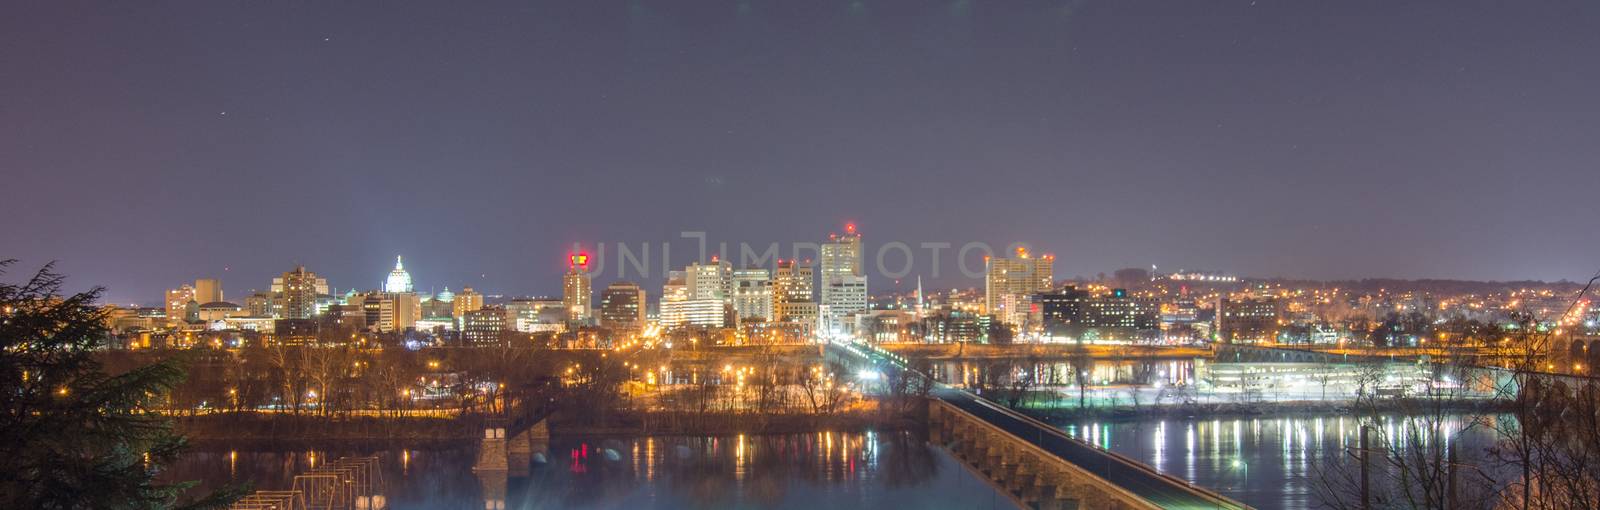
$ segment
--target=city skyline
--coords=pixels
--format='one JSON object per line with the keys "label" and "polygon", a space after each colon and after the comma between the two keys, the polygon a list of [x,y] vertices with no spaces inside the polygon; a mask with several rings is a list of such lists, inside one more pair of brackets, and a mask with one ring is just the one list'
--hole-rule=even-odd
{"label": "city skyline", "polygon": [[[1371,276],[1497,280],[1587,278],[1600,242],[1592,235],[1600,146],[1587,142],[1597,107],[1583,83],[1600,82],[1600,69],[1586,50],[1600,43],[1591,27],[1600,5],[1580,2],[1527,5],[1444,5],[1346,2],[1293,6],[1241,1],[1160,5],[1020,2],[1003,4],[882,2],[801,7],[780,3],[639,5],[478,3],[468,6],[22,5],[0,21],[4,62],[19,79],[0,82],[0,166],[9,178],[0,196],[9,256],[34,265],[57,259],[75,281],[103,283],[116,301],[140,298],[202,273],[218,275],[235,288],[303,262],[347,285],[366,286],[396,253],[415,261],[423,287],[506,282],[505,293],[557,288],[567,246],[584,241],[663,242],[688,229],[758,243],[816,239],[846,221],[859,221],[874,239],[1029,241],[1058,254],[1060,275],[1090,274],[1122,267],[1216,268],[1239,274],[1327,279]],[[69,24],[100,35],[92,40],[56,31]],[[1350,37],[1340,19],[1361,19],[1361,37]],[[55,201],[71,189],[74,205]]]}

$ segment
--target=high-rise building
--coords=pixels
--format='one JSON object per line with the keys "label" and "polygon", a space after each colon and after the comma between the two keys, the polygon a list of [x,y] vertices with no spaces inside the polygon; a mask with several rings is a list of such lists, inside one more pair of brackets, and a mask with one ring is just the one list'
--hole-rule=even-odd
{"label": "high-rise building", "polygon": [[764,268],[746,268],[733,270],[733,307],[737,318],[742,321],[757,320],[769,322],[773,320],[773,310],[774,298],[770,271]]}
{"label": "high-rise building", "polygon": [[180,322],[189,320],[187,316],[188,307],[190,303],[196,303],[196,289],[192,286],[185,284],[176,289],[171,289],[166,292],[164,303],[167,321]]}
{"label": "high-rise building", "polygon": [[841,335],[850,333],[855,322],[849,317],[868,310],[867,278],[863,271],[861,237],[854,224],[847,224],[845,235],[834,234],[818,248],[821,273],[820,299],[818,309],[822,332],[829,335]]}
{"label": "high-rise building", "polygon": [[475,311],[484,307],[484,296],[480,293],[476,292],[472,287],[468,286],[463,288],[462,292],[454,294],[452,302],[453,318],[460,319],[468,312]]}
{"label": "high-rise building", "polygon": [[645,325],[647,308],[646,291],[636,284],[631,282],[616,282],[611,284],[603,290],[601,296],[600,319],[602,326],[619,329],[634,329],[641,328]]}
{"label": "high-rise building", "polygon": [[402,258],[397,255],[395,267],[388,275],[383,287],[384,292],[395,293],[407,293],[414,292],[411,275],[403,268]]}
{"label": "high-rise building", "polygon": [[224,297],[220,280],[212,278],[202,278],[196,280],[194,284],[194,300],[201,304],[217,302],[224,302]]}
{"label": "high-rise building", "polygon": [[731,264],[713,257],[711,263],[695,263],[686,267],[685,272],[687,289],[689,293],[689,299],[706,299],[730,301],[733,293],[733,273]]}
{"label": "high-rise building", "polygon": [[567,309],[568,321],[577,323],[586,322],[590,319],[592,313],[591,304],[591,279],[587,270],[588,264],[588,255],[583,253],[569,255],[569,271],[563,276],[563,303]]}
{"label": "high-rise building", "polygon": [[660,314],[660,321],[663,327],[693,326],[719,328],[732,326],[730,319],[733,303],[732,299],[733,281],[731,264],[713,259],[709,264],[695,263],[690,265],[683,271],[669,273],[669,279],[664,286]]}
{"label": "high-rise building", "polygon": [[[313,289],[316,294],[321,295],[330,294],[330,288],[326,279],[319,277],[313,278]],[[270,289],[271,294],[282,294],[285,290],[284,278],[281,276],[274,277]]]}
{"label": "high-rise building", "polygon": [[326,293],[326,280],[319,277],[314,273],[307,271],[304,266],[297,266],[295,270],[283,273],[279,280],[283,302],[282,317],[288,319],[306,319],[313,318],[317,311],[316,305],[318,296]]}
{"label": "high-rise building", "polygon": [[1027,325],[1034,310],[1033,296],[1050,291],[1053,285],[1053,255],[1047,254],[1040,257],[1033,257],[1023,248],[1018,248],[1014,258],[991,257],[987,260],[985,304],[986,313],[1006,323],[1020,326]]}
{"label": "high-rise building", "polygon": [[818,308],[814,294],[814,272],[812,267],[793,260],[779,260],[773,274],[772,293],[774,302],[773,315],[775,321],[801,325],[802,334],[809,334],[816,326],[818,318]]}
{"label": "high-rise building", "polygon": [[360,304],[365,314],[365,323],[369,329],[380,333],[399,332],[414,328],[421,315],[421,306],[420,297],[414,293],[399,293],[374,291],[364,294],[359,294],[359,299],[353,299],[350,304]]}

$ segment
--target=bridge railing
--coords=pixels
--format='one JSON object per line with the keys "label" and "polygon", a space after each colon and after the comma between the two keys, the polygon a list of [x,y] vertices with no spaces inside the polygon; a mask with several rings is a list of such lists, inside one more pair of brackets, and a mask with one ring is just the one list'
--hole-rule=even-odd
{"label": "bridge railing", "polygon": [[[1164,473],[1148,465],[1116,452],[1099,447],[1082,439],[1067,434],[1058,428],[1027,415],[1013,410],[982,397],[935,381],[935,383],[950,391],[959,391],[971,396],[976,404],[1025,423],[1039,430],[1040,434],[1048,434],[1085,448],[1090,449],[1103,456],[1109,461],[1140,472],[1145,475],[1186,491],[1211,502],[1215,508],[1248,509],[1248,506],[1202,486],[1198,486],[1185,479]],[[1022,437],[1009,433],[999,427],[993,427],[1002,433],[1043,450],[1040,440]],[[1095,470],[1087,466],[1078,466],[1093,474]],[[950,405],[950,407],[963,412],[958,406]],[[988,421],[975,416],[979,421]]]}
{"label": "bridge railing", "polygon": [[[1081,439],[1069,435],[1057,428],[1027,415],[1005,407],[983,397],[938,381],[926,374],[909,367],[905,358],[877,347],[853,342],[831,342],[830,344],[846,350],[870,362],[875,354],[890,361],[894,368],[924,379],[934,391],[932,397],[944,401],[937,394],[939,390],[959,392],[968,396],[977,404],[1022,422],[1038,430],[1039,434],[1048,434],[1101,455],[1109,462],[1113,462],[1157,481],[1189,493],[1207,502],[1209,508],[1230,509],[1249,509],[1246,505],[1184,479],[1163,473],[1146,464],[1120,454],[1099,447]],[[1092,475],[1095,471],[1089,466],[1080,466],[1049,451],[1041,443],[1041,439],[1030,439],[1017,436],[989,422],[990,427],[1044,453],[1084,470]],[[988,421],[966,412],[958,406],[945,402],[947,406],[984,423]],[[1117,487],[1107,482],[1108,486]]]}

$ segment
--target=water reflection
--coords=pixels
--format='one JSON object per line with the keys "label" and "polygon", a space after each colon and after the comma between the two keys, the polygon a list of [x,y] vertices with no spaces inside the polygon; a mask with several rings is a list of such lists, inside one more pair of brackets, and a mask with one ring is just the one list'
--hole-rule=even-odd
{"label": "water reflection", "polygon": [[[1119,422],[1086,421],[1056,424],[1074,437],[1145,463],[1158,470],[1213,489],[1257,508],[1318,508],[1316,481],[1330,461],[1343,462],[1343,454],[1359,445],[1360,420],[1349,415],[1324,416],[1211,419],[1182,419],[1156,418]],[[1428,444],[1441,438],[1431,437],[1424,430],[1411,431],[1399,419],[1386,419],[1379,424],[1385,437],[1396,438],[1395,445]],[[1472,427],[1455,440],[1482,446],[1492,443],[1492,431]],[[1452,416],[1442,421],[1441,430],[1462,430],[1470,424],[1471,416]]]}
{"label": "water reflection", "polygon": [[909,433],[853,433],[819,432],[814,434],[687,437],[653,437],[591,440],[557,439],[548,445],[548,455],[534,455],[526,476],[480,477],[471,472],[475,452],[470,448],[446,450],[397,449],[382,451],[280,451],[208,450],[188,454],[166,474],[173,480],[201,480],[203,486],[215,487],[233,480],[252,480],[259,489],[288,488],[294,475],[316,463],[348,455],[377,455],[385,472],[391,508],[484,508],[485,502],[499,500],[508,508],[1010,508],[1009,500],[959,466],[953,459]]}

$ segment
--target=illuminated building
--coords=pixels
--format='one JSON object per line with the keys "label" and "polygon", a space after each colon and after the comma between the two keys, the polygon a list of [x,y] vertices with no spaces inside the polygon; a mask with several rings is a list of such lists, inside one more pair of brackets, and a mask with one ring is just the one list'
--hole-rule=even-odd
{"label": "illuminated building", "polygon": [[465,316],[467,312],[475,311],[482,308],[484,298],[482,294],[477,292],[471,287],[467,285],[459,294],[454,294],[451,302],[452,306],[452,317],[459,319]]}
{"label": "illuminated building", "polygon": [[602,326],[619,329],[640,329],[645,325],[647,308],[646,291],[636,284],[631,282],[614,282],[601,292],[600,322]]}
{"label": "illuminated building", "polygon": [[569,255],[569,271],[563,276],[563,303],[567,311],[567,321],[577,323],[585,323],[591,318],[591,278],[587,271],[589,256],[585,253]]}
{"label": "illuminated building", "polygon": [[301,345],[315,343],[320,329],[320,324],[318,320],[311,318],[287,318],[274,320],[273,341],[280,344],[289,345]]}
{"label": "illuminated building", "polygon": [[821,274],[820,299],[818,309],[820,324],[824,333],[835,335],[847,334],[854,326],[846,319],[852,315],[866,311],[868,307],[867,279],[862,268],[861,237],[854,224],[847,224],[845,235],[833,235],[819,247],[819,259]]}
{"label": "illuminated building", "polygon": [[164,306],[168,320],[174,322],[189,321],[188,311],[190,303],[196,303],[195,288],[187,284],[178,288],[166,291]]}
{"label": "illuminated building", "polygon": [[369,330],[382,333],[401,332],[415,327],[421,311],[420,298],[416,293],[375,292],[360,295],[359,301],[350,304],[359,303],[364,313],[366,324]]}
{"label": "illuminated building", "polygon": [[[318,295],[325,295],[330,293],[330,289],[326,279],[318,277],[312,273],[311,283],[313,292]],[[285,291],[285,279],[282,275],[273,279],[270,290],[271,294],[283,294]]]}
{"label": "illuminated building", "polygon": [[854,330],[862,339],[875,343],[898,343],[914,340],[907,336],[907,327],[917,321],[914,312],[902,310],[871,310],[854,316],[855,323]]}
{"label": "illuminated building", "polygon": [[1230,299],[1219,296],[1216,311],[1216,340],[1225,343],[1262,343],[1275,341],[1280,328],[1281,305],[1277,299],[1271,297]]}
{"label": "illuminated building", "polygon": [[242,307],[233,303],[218,301],[214,301],[198,305],[197,309],[198,321],[209,323],[220,321],[227,318],[244,316],[246,314]]}
{"label": "illuminated building", "polygon": [[425,319],[448,319],[453,321],[454,313],[453,307],[454,295],[447,288],[445,291],[426,297],[422,302],[421,318]]}
{"label": "illuminated building", "polygon": [[1051,337],[1083,342],[1149,340],[1154,338],[1160,326],[1159,318],[1160,306],[1158,300],[1131,296],[1123,289],[1115,289],[1110,293],[1095,297],[1070,285],[1058,291],[1040,294],[1038,298],[1045,329]]}
{"label": "illuminated building", "polygon": [[1053,255],[1048,254],[1034,259],[1024,248],[1018,248],[1014,258],[1004,258],[992,257],[987,260],[985,295],[985,309],[987,313],[1006,323],[1021,326],[1026,325],[1033,311],[1033,296],[1050,291],[1053,285]]}
{"label": "illuminated building", "polygon": [[309,319],[315,317],[317,310],[316,306],[318,296],[326,293],[326,280],[319,277],[314,273],[307,271],[304,266],[297,266],[295,270],[283,274],[275,285],[281,288],[280,292],[283,301],[282,310],[282,317],[288,319]]}
{"label": "illuminated building", "polygon": [[504,305],[508,328],[523,333],[537,333],[544,332],[559,333],[566,330],[567,318],[566,306],[563,300],[551,298],[515,298]]}
{"label": "illuminated building", "polygon": [[774,319],[779,322],[799,324],[802,329],[802,335],[808,335],[817,324],[818,316],[818,308],[814,298],[814,272],[810,265],[802,265],[796,260],[779,260],[773,274],[772,293],[774,301],[773,312]]}
{"label": "illuminated building", "polygon": [[681,272],[675,271],[669,274],[668,282],[664,285],[660,311],[660,321],[663,327],[671,328],[685,326],[719,328],[732,326],[729,316],[733,305],[731,296],[733,288],[731,264],[714,259],[710,264],[694,263]]}
{"label": "illuminated building", "polygon": [[206,304],[204,303],[224,302],[224,297],[220,280],[212,278],[204,278],[195,280],[194,287],[194,300],[199,303]]}
{"label": "illuminated building", "polygon": [[412,279],[408,272],[404,270],[402,261],[400,256],[397,256],[395,267],[388,275],[383,287],[384,291],[390,293],[409,293],[413,291]]}
{"label": "illuminated building", "polygon": [[368,330],[369,325],[366,320],[366,311],[361,303],[334,304],[323,312],[320,318],[321,328],[329,332],[336,331],[345,334]]}
{"label": "illuminated building", "polygon": [[281,295],[263,292],[258,292],[246,297],[245,302],[245,308],[249,316],[254,317],[276,317],[281,315],[282,305]]}
{"label": "illuminated building", "polygon": [[461,338],[466,345],[479,346],[488,346],[501,345],[505,342],[506,322],[507,312],[502,306],[490,306],[467,312],[462,319]]}
{"label": "illuminated building", "polygon": [[733,271],[733,305],[737,318],[742,321],[757,320],[771,322],[774,317],[773,305],[774,301],[772,282],[770,271],[764,268],[746,268]]}

